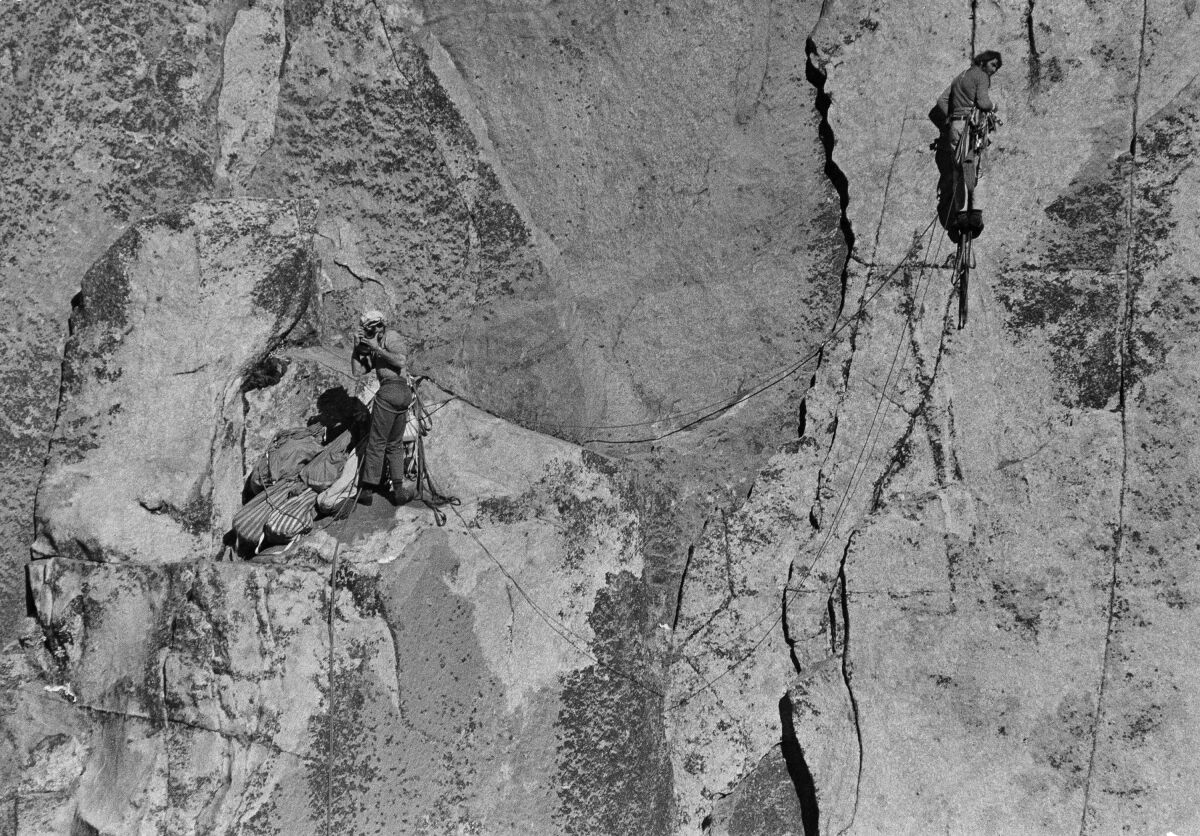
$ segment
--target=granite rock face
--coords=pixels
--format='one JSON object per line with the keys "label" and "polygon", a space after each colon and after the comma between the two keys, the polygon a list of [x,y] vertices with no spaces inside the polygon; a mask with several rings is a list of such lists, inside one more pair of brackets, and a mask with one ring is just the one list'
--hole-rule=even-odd
{"label": "granite rock face", "polygon": [[[25,168],[3,186],[25,207],[60,177],[46,212],[12,216],[4,270],[42,270],[50,292],[16,306],[72,328],[63,349],[19,328],[4,337],[35,360],[6,360],[14,394],[61,362],[63,391],[9,400],[16,504],[6,536],[35,547],[21,639],[2,654],[4,833],[1102,833],[1195,831],[1197,589],[1191,502],[1196,490],[1196,176],[1200,94],[1188,56],[1199,25],[1193,5],[861,3],[498,4],[267,0],[262,3],[79,11],[53,3],[0,12],[53,59],[5,46],[3,107],[27,117],[3,136]],[[279,429],[330,418],[353,401],[345,331],[366,304],[397,314],[436,424],[425,445],[436,484],[462,503],[440,509],[378,501],[248,561],[218,559],[244,471]],[[947,82],[985,47],[1005,54],[993,88],[1004,114],[977,194],[988,226],[974,247],[969,324],[958,331],[950,246],[933,221],[935,173],[927,111]],[[91,78],[101,32],[129,46],[134,74]],[[76,122],[104,107],[147,123]],[[166,351],[187,335],[189,364]]]}
{"label": "granite rock face", "polygon": [[[55,557],[31,567],[31,592],[44,639],[38,653],[43,695],[28,685],[17,694],[16,707],[35,715],[44,701],[69,700],[82,719],[68,726],[42,719],[55,756],[70,763],[55,794],[17,790],[23,828],[89,826],[100,832],[485,832],[574,831],[613,827],[625,832],[660,833],[669,823],[671,784],[661,716],[661,648],[635,632],[652,607],[639,579],[645,568],[640,505],[629,473],[573,445],[525,431],[455,401],[438,400],[428,456],[448,475],[440,487],[460,500],[442,529],[420,503],[396,509],[381,500],[341,521],[324,520],[285,556],[266,554],[249,563],[199,560],[112,563]],[[309,360],[296,358],[283,376],[269,415],[250,407],[248,425],[304,417],[287,413],[288,396],[337,379]],[[34,750],[26,773],[56,769],[48,751]],[[113,801],[115,786],[129,803]]]}
{"label": "granite rock face", "polygon": [[136,220],[208,197],[214,149],[210,98],[221,77],[220,50],[230,4],[181,3],[161,7],[126,1],[86,7],[65,2],[3,4],[0,9],[0,137],[5,163],[0,192],[6,210],[0,218],[0,313],[2,317],[0,363],[4,391],[0,454],[4,501],[0,503],[0,548],[5,554],[0,591],[3,634],[11,639],[24,609],[21,565],[32,537],[34,487],[39,481],[58,401],[58,380],[72,297],[79,291],[83,275]]}
{"label": "granite rock face", "polygon": [[[833,436],[814,511],[822,529],[793,565],[788,617],[802,685],[839,659],[855,722],[841,750],[861,748],[852,795],[845,795],[845,764],[821,754],[809,762],[822,818],[854,832],[1185,832],[1196,827],[1195,810],[1181,788],[1197,775],[1191,666],[1184,661],[1197,626],[1194,579],[1187,568],[1188,523],[1174,516],[1189,477],[1171,438],[1191,438],[1181,370],[1196,363],[1175,329],[1190,330],[1193,238],[1195,207],[1180,197],[1191,165],[1181,162],[1196,138],[1194,79],[1181,57],[1198,24],[1186,7],[1004,4],[981,5],[972,21],[937,6],[847,4],[831,7],[814,33],[813,60],[823,75],[836,161],[849,182],[849,215],[861,246],[870,231],[870,248],[850,272],[851,297],[870,299],[870,313],[808,398],[819,435]],[[1006,64],[994,80],[1004,119],[979,193],[988,227],[975,248],[968,329],[954,331],[944,249],[920,234],[927,222],[932,170],[923,115],[942,84],[966,64],[970,47],[1001,49]],[[794,699],[796,731],[822,723],[801,699]],[[827,610],[792,606],[819,589],[831,591]],[[899,52],[894,45],[917,38],[929,48]],[[901,83],[904,65],[930,84]]]}
{"label": "granite rock face", "polygon": [[314,266],[310,207],[272,201],[206,202],[133,225],[83,277],[82,290],[76,295],[64,357],[58,420],[36,505],[36,553],[102,561],[164,562],[214,556],[219,550],[227,508],[240,497],[244,466],[241,443],[242,389],[247,374],[296,325],[312,294]]}

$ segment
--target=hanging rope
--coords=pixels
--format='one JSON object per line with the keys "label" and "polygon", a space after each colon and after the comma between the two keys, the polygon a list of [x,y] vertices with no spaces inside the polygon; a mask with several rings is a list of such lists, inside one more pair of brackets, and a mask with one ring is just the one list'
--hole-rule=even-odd
{"label": "hanging rope", "polygon": [[[417,492],[420,498],[433,512],[439,527],[446,523],[446,515],[440,506],[449,505],[462,524],[464,530],[509,580],[534,611],[557,635],[596,665],[650,693],[665,699],[664,691],[611,663],[603,662],[586,649],[590,640],[576,633],[540,606],[496,556],[483,544],[457,509],[462,504],[458,498],[441,492],[428,472],[422,434],[418,434],[415,451]],[[609,443],[645,443],[659,440],[692,427],[785,381],[821,354],[837,335],[864,316],[870,304],[910,262],[913,255],[921,250],[917,247],[887,274],[876,288],[862,299],[855,313],[837,323],[819,346],[750,390],[734,398],[686,411],[664,419],[615,425],[539,425],[591,430],[620,429],[654,425],[700,413],[697,418],[666,432],[642,438],[618,440],[587,439]],[[332,558],[328,615],[330,719],[327,744],[329,761],[326,820],[327,831],[332,832],[333,779],[332,774],[336,748],[333,721],[336,699],[334,668],[334,619],[338,563],[341,541],[338,537]],[[877,438],[871,439],[897,364],[899,344],[881,390],[881,396],[846,488],[838,503],[826,537],[819,547],[808,572],[829,545],[851,496],[862,478],[859,468],[868,448],[873,452]],[[710,688],[752,657],[782,620],[782,611],[767,631],[753,642],[750,648],[716,675],[708,678],[663,710],[668,712],[683,708],[698,694]],[[919,290],[928,268],[930,238],[915,289]],[[735,641],[748,635],[767,621],[766,616],[734,637]],[[421,376],[414,385],[414,400],[428,419],[432,415],[418,399],[415,387],[429,376]],[[343,522],[343,530],[353,511],[354,501],[351,497],[349,513],[339,511],[336,518]],[[785,589],[785,603],[790,601],[799,590]],[[318,364],[352,378],[352,376],[318,360]],[[916,236],[921,239],[933,226],[936,219]],[[901,344],[908,327],[907,321],[901,329]],[[444,387],[440,387],[456,398],[467,400]]]}
{"label": "hanging rope", "polygon": [[413,385],[414,397],[412,406],[418,427],[414,456],[416,465],[415,490],[419,499],[433,512],[436,523],[439,527],[446,525],[447,516],[440,506],[447,505],[456,508],[462,504],[458,497],[443,493],[434,482],[428,470],[424,444],[424,436],[433,429],[432,414],[427,411],[419,395],[418,387],[428,376],[421,376],[416,378]]}
{"label": "hanging rope", "polygon": [[[464,517],[455,509],[464,531],[497,566],[539,618],[570,646],[597,666],[649,693],[663,699],[667,698],[665,691],[612,663],[602,661],[586,649],[589,640],[549,614],[517,580],[513,574],[475,534]],[[824,538],[807,570],[806,576],[831,543],[839,522],[849,505],[849,500],[864,475],[863,461],[870,458],[878,441],[875,431],[889,387],[898,368],[903,368],[907,358],[907,349],[901,354],[908,328],[907,320],[903,327],[869,427],[856,459],[850,479],[838,502]],[[800,592],[796,589],[784,589],[784,605],[776,616],[765,616],[733,637],[732,644],[756,631],[770,619],[772,623],[751,645],[746,651],[715,675],[707,678],[663,709],[665,713],[683,709],[697,695],[711,688],[755,655],[780,624],[787,604]],[[922,300],[927,296],[931,283],[925,281],[929,265],[928,256],[933,244],[932,234],[924,247],[925,255],[914,288],[914,294],[921,293],[921,284],[925,284]],[[860,303],[860,312],[879,294],[887,281]],[[917,235],[918,240],[931,231],[934,221]],[[913,252],[918,254],[922,248],[918,245]]]}

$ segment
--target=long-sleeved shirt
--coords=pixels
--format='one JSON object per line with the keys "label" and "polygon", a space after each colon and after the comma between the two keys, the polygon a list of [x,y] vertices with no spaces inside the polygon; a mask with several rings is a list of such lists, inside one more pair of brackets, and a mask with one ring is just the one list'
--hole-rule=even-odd
{"label": "long-sleeved shirt", "polygon": [[964,117],[970,114],[972,107],[977,107],[982,111],[992,111],[995,107],[988,94],[990,87],[990,77],[982,68],[974,65],[957,76],[938,100],[938,108],[949,117]]}

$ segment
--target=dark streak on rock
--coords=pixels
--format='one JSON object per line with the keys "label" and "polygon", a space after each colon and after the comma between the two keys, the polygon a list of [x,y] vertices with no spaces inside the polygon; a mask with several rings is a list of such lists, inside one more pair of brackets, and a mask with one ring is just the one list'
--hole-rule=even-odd
{"label": "dark streak on rock", "polygon": [[364,618],[374,617],[381,612],[381,603],[379,589],[379,575],[370,573],[363,573],[351,563],[343,562],[338,564],[338,573],[335,581],[337,589],[345,589],[349,591],[360,616]]}
{"label": "dark streak on rock", "polygon": [[1028,90],[1031,97],[1040,92],[1041,84],[1041,60],[1036,44],[1034,17],[1035,0],[1027,0],[1025,16],[1028,52]]}
{"label": "dark streak on rock", "polygon": [[121,236],[85,274],[80,291],[72,301],[72,312],[69,322],[69,333],[62,370],[63,393],[75,395],[89,377],[113,379],[120,374],[119,370],[107,370],[103,359],[113,352],[123,339],[123,331],[128,323],[127,308],[131,287],[127,272],[128,266],[137,256],[142,244],[141,232],[134,226]]}
{"label": "dark streak on rock", "polygon": [[280,382],[289,365],[289,361],[285,358],[269,355],[251,367],[245,375],[242,386],[243,393],[255,390],[271,388]]}
{"label": "dark streak on rock", "polygon": [[255,304],[275,315],[278,319],[295,318],[303,311],[313,293],[313,265],[310,254],[306,250],[298,248],[287,257],[275,265],[269,273],[256,284],[251,293],[251,297]]}
{"label": "dark streak on rock", "polygon": [[1050,354],[1055,364],[1057,397],[1067,406],[1103,409],[1119,391],[1121,375],[1115,326],[1120,302],[1112,286],[1116,277],[1104,276],[1098,283],[1087,277],[1072,281],[1072,274],[1048,274],[1024,281],[1006,273],[997,284],[997,296],[1009,312],[1005,325],[1019,336],[1045,335],[1050,344]]}
{"label": "dark streak on rock", "polygon": [[564,677],[561,714],[556,724],[562,741],[556,754],[559,807],[555,817],[564,833],[634,836],[669,833],[672,821],[672,771],[665,740],[662,697],[647,691],[642,682],[658,683],[657,663],[640,626],[646,623],[651,603],[641,582],[628,572],[608,575],[608,586],[597,593],[595,606],[588,620],[596,636],[592,649],[599,663]]}

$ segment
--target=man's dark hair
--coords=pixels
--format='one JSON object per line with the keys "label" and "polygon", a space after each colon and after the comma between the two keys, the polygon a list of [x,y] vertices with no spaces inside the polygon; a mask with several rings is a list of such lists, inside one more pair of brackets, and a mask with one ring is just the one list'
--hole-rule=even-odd
{"label": "man's dark hair", "polygon": [[989,61],[996,60],[998,70],[1003,64],[1000,52],[993,50],[987,50],[974,57],[973,61],[974,66],[984,67]]}

